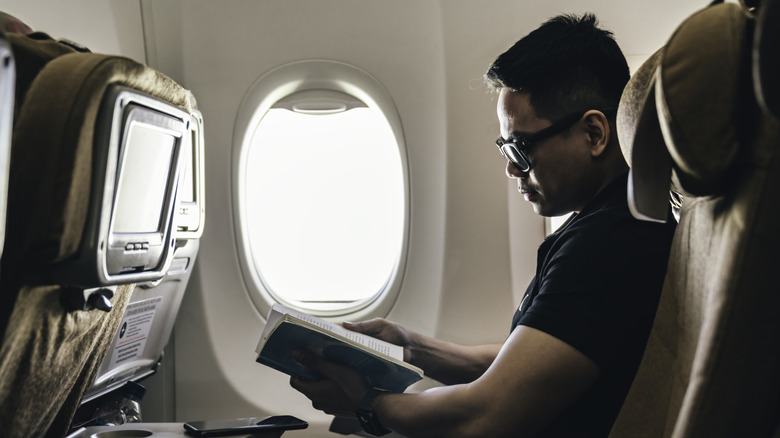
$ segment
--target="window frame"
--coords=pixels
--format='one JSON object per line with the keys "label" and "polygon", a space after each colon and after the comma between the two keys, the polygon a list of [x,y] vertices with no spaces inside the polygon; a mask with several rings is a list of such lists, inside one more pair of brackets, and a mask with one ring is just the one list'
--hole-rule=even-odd
{"label": "window frame", "polygon": [[[278,302],[321,317],[338,319],[349,318],[360,319],[381,316],[387,316],[398,297],[403,281],[408,253],[411,209],[408,159],[401,121],[394,103],[388,92],[376,78],[360,68],[338,61],[317,59],[292,62],[272,69],[259,77],[243,97],[234,127],[231,172],[234,230],[241,276],[250,299],[263,317],[268,314],[272,305]],[[280,298],[267,287],[256,268],[247,231],[247,212],[243,202],[246,196],[244,180],[246,173],[247,156],[256,130],[266,113],[279,101],[296,92],[319,89],[334,90],[354,96],[386,119],[398,147],[403,175],[403,203],[404,207],[402,241],[394,269],[382,289],[371,298],[355,302],[338,309],[319,309]]]}

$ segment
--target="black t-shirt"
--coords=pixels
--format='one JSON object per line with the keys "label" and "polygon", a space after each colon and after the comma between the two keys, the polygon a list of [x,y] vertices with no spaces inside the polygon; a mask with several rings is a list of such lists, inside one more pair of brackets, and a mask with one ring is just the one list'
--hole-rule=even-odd
{"label": "black t-shirt", "polygon": [[551,335],[576,348],[596,363],[599,369],[599,378],[586,394],[574,403],[539,436],[546,437],[604,437],[608,435],[633,380],[644,350],[662,289],[675,222],[663,224],[640,221],[633,218],[628,209],[626,193],[627,175],[618,178],[604,189],[578,214],[574,215],[555,233],[548,237],[539,247],[536,273],[513,319],[512,330],[518,325],[529,326]]}

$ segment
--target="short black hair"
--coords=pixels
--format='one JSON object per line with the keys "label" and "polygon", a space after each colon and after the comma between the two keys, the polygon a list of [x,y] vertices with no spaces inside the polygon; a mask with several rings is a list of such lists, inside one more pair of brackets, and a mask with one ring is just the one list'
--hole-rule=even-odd
{"label": "short black hair", "polygon": [[617,107],[623,90],[630,76],[627,62],[612,33],[599,27],[597,19],[591,12],[579,16],[566,14],[553,17],[523,38],[494,61],[485,74],[485,82],[496,91],[506,87],[514,91],[528,93],[531,105],[538,117],[555,120],[574,112],[595,109],[605,110]]}

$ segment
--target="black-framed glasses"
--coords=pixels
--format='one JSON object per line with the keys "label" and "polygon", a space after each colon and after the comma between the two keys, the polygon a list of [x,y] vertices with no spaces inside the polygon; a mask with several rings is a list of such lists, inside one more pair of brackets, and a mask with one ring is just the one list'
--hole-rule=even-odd
{"label": "black-framed glasses", "polygon": [[[495,141],[496,145],[504,157],[518,169],[522,172],[530,172],[532,165],[528,158],[527,153],[534,144],[558,134],[569,128],[584,116],[587,111],[570,114],[555,122],[551,125],[525,137],[510,139],[506,140],[500,137]],[[613,109],[602,111],[606,116],[617,111]]]}

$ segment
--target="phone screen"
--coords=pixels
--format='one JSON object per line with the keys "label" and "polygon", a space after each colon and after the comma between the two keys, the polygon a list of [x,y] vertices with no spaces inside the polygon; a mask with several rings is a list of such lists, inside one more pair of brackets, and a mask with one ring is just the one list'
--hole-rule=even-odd
{"label": "phone screen", "polygon": [[264,431],[279,430],[302,429],[308,427],[308,423],[295,417],[287,415],[269,417],[261,421],[254,417],[222,420],[193,421],[184,423],[184,428],[187,433],[194,436],[211,437],[235,435],[256,433]]}

